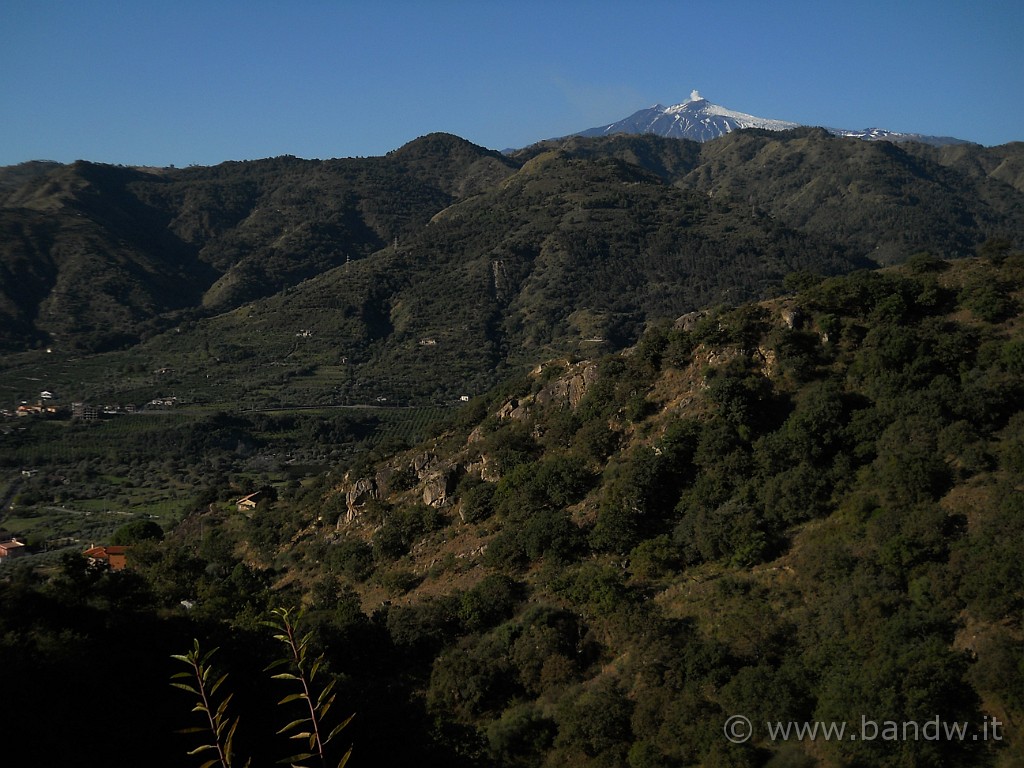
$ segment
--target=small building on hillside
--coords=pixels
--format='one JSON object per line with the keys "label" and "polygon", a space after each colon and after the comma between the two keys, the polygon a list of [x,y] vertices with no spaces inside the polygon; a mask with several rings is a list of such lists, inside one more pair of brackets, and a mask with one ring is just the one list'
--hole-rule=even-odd
{"label": "small building on hillside", "polygon": [[254,492],[240,498],[235,501],[236,507],[238,511],[243,512],[252,511],[262,502],[273,502],[277,500],[277,491],[271,486],[267,485]]}
{"label": "small building on hillside", "polygon": [[27,554],[27,549],[24,543],[12,538],[4,541],[0,541],[0,565],[10,559],[23,556]]}
{"label": "small building on hillside", "polygon": [[129,547],[117,545],[99,545],[87,549],[83,554],[89,561],[91,565],[107,564],[111,571],[119,571],[125,569],[127,565],[127,558],[126,553]]}
{"label": "small building on hillside", "polygon": [[262,492],[258,491],[257,492],[244,496],[236,500],[236,507],[238,511],[253,511],[261,499],[262,500],[263,496]]}

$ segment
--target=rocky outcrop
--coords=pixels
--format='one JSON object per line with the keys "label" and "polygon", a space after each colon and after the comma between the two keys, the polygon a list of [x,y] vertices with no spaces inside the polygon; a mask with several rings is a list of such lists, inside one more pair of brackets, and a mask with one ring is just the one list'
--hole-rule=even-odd
{"label": "rocky outcrop", "polygon": [[473,462],[465,466],[465,473],[467,474],[479,476],[481,480],[488,482],[496,483],[501,479],[501,475],[493,460],[486,455],[481,455],[478,461]]}
{"label": "rocky outcrop", "polygon": [[763,376],[770,378],[774,377],[778,369],[778,356],[774,350],[765,346],[759,346],[753,360],[759,364],[760,371]]}
{"label": "rocky outcrop", "polygon": [[444,468],[426,478],[423,484],[422,499],[424,504],[435,507],[442,507],[448,503],[456,486],[459,474],[459,466],[455,464]]}
{"label": "rocky outcrop", "polygon": [[375,493],[375,498],[386,498],[391,492],[393,481],[399,471],[389,466],[384,466],[377,471],[374,477]]}
{"label": "rocky outcrop", "polygon": [[497,411],[496,415],[499,420],[503,421],[511,419],[516,420],[524,420],[528,415],[529,411],[528,407],[529,403],[527,399],[520,400],[515,397],[507,402]]}
{"label": "rocky outcrop", "polygon": [[343,489],[345,499],[346,511],[343,517],[338,521],[340,526],[341,522],[350,522],[358,516],[361,507],[371,500],[380,498],[380,492],[375,478],[365,477],[351,481],[346,473]]}
{"label": "rocky outcrop", "polygon": [[573,367],[565,374],[545,385],[537,394],[535,398],[536,403],[542,407],[557,406],[566,406],[575,409],[586,393],[592,383],[597,379],[598,373],[597,364],[587,362]]}
{"label": "rocky outcrop", "polygon": [[[495,461],[477,448],[449,457],[440,457],[431,449],[393,459],[387,464],[379,466],[372,475],[355,479],[347,475],[339,492],[344,495],[345,512],[338,522],[338,526],[354,521],[371,500],[396,501],[395,496],[409,493],[424,504],[437,508],[449,506],[455,501],[454,492],[462,475],[472,474],[487,482],[498,482],[501,476]],[[583,362],[571,366],[561,375],[544,384],[537,393],[507,400],[494,414],[499,420],[522,420],[527,418],[533,408],[576,408],[598,376],[597,365],[591,362]],[[467,440],[467,445],[486,441],[485,430],[477,426]]]}
{"label": "rocky outcrop", "polygon": [[696,357],[702,364],[714,367],[724,366],[737,359],[747,356],[743,350],[735,347],[709,348],[702,345],[696,352]]}
{"label": "rocky outcrop", "polygon": [[412,462],[412,467],[417,476],[422,478],[425,472],[433,465],[436,460],[436,455],[429,451],[425,451],[413,457]]}
{"label": "rocky outcrop", "polygon": [[778,358],[776,352],[768,346],[761,345],[754,349],[750,350],[737,347],[708,347],[701,344],[694,353],[694,362],[700,366],[707,366],[715,368],[726,366],[736,360],[745,359],[757,366],[762,375],[770,378],[776,374],[778,369]]}
{"label": "rocky outcrop", "polygon": [[676,319],[673,326],[677,330],[682,330],[688,332],[693,330],[702,319],[709,315],[709,310],[701,310],[685,314]]}
{"label": "rocky outcrop", "polygon": [[[383,466],[372,476],[351,479],[347,474],[339,492],[344,496],[345,512],[337,522],[338,527],[356,520],[370,501],[375,500],[385,501],[395,493],[412,490],[419,493],[423,503],[438,508],[452,503],[454,491],[461,476],[467,472],[475,472],[486,478],[488,462],[485,457],[471,467],[462,465],[458,462],[441,463],[433,453],[423,452],[396,466]],[[409,486],[396,481],[411,476],[418,478],[419,482]]]}
{"label": "rocky outcrop", "polygon": [[780,313],[781,318],[786,327],[792,330],[799,330],[805,322],[805,314],[798,308],[783,308]]}

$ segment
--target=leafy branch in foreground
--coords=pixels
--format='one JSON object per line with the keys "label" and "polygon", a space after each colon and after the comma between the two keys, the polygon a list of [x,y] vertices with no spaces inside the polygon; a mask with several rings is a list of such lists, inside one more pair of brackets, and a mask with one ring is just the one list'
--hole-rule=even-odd
{"label": "leafy branch in foreground", "polygon": [[[206,714],[207,725],[184,729],[182,733],[194,733],[209,732],[212,737],[212,743],[204,744],[188,752],[189,756],[215,750],[217,757],[206,761],[200,768],[208,768],[219,765],[223,768],[232,768],[234,735],[238,725],[238,718],[230,719],[227,712],[233,694],[228,694],[214,707],[214,702],[218,690],[227,678],[227,673],[217,677],[210,660],[217,648],[202,654],[198,640],[194,640],[193,649],[184,655],[172,655],[173,658],[186,664],[192,669],[172,675],[171,685],[195,695],[198,699],[192,711]],[[184,679],[191,682],[175,682]],[[251,759],[244,764],[250,766]],[[211,684],[210,679],[216,680]]]}
{"label": "leafy branch in foreground", "polygon": [[[345,719],[324,736],[325,721],[335,700],[335,680],[331,680],[314,696],[315,681],[324,659],[323,653],[310,660],[309,648],[312,632],[299,637],[290,609],[278,608],[271,611],[271,619],[263,623],[277,632],[274,637],[287,647],[287,655],[268,666],[267,672],[284,667],[290,669],[273,675],[273,679],[292,681],[302,690],[286,695],[278,704],[283,705],[300,700],[305,702],[308,714],[289,723],[280,730],[278,734],[288,734],[291,739],[308,740],[308,750],[287,759],[294,768],[306,768],[298,764],[313,757],[317,758],[322,766],[327,766],[326,746],[351,722],[354,714]],[[336,768],[343,768],[349,760],[352,750],[351,746],[341,758]]]}

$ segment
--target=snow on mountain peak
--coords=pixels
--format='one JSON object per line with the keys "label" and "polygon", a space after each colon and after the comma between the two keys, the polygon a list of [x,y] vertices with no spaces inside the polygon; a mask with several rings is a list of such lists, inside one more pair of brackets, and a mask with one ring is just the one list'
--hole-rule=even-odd
{"label": "snow on mountain peak", "polygon": [[[653,134],[667,137],[688,139],[704,142],[739,129],[754,128],[776,131],[783,131],[801,127],[798,123],[781,120],[764,118],[725,108],[706,100],[695,88],[687,101],[666,107],[659,103],[617,122],[583,131],[575,135],[586,136],[603,136],[620,133],[633,134]],[[875,140],[886,140],[890,141],[913,140],[936,144],[962,143],[955,139],[896,133],[879,129],[852,131],[828,129],[832,134]]]}

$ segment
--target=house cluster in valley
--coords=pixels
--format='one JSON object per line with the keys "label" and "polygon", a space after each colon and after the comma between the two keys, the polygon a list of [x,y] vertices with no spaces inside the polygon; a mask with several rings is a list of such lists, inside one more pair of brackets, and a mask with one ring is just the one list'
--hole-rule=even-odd
{"label": "house cluster in valley", "polygon": [[[111,571],[119,571],[127,568],[127,552],[129,547],[121,545],[93,545],[81,552],[91,566],[108,567]],[[15,537],[0,540],[0,567],[8,561],[31,555],[31,550],[26,543]]]}
{"label": "house cluster in valley", "polygon": [[114,403],[97,404],[80,401],[71,402],[69,406],[64,406],[52,391],[43,390],[35,401],[22,400],[12,409],[0,409],[0,417],[9,418],[34,417],[67,418],[84,421],[94,421],[105,418],[134,414],[144,410],[165,410],[175,408],[179,403],[178,398],[174,396],[155,398],[143,405]]}

